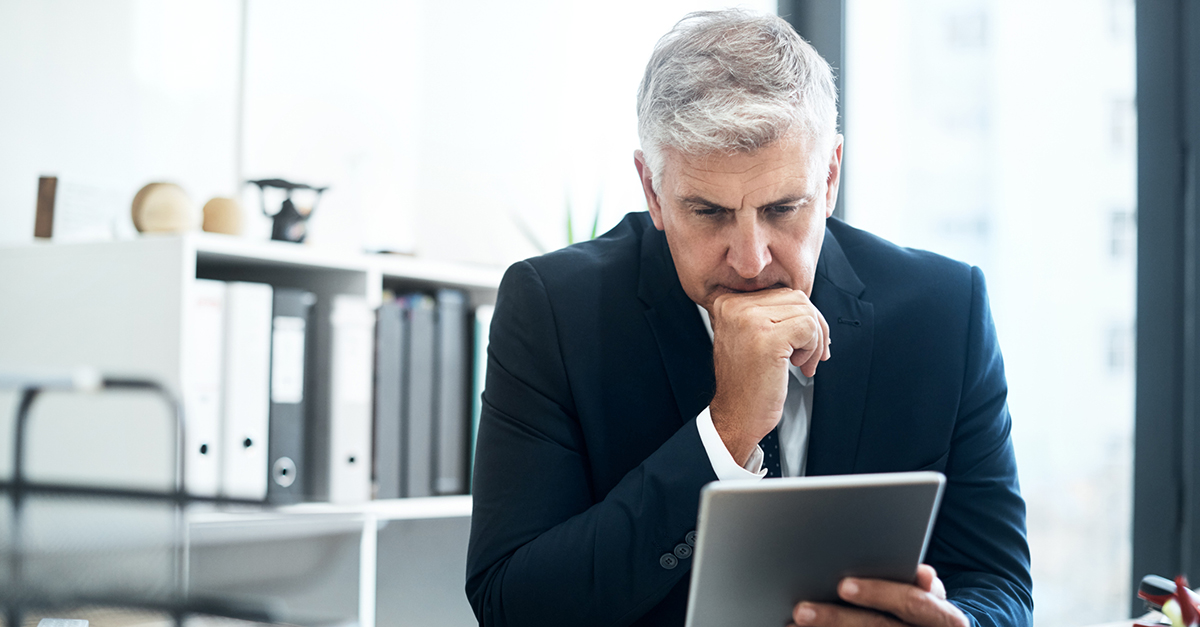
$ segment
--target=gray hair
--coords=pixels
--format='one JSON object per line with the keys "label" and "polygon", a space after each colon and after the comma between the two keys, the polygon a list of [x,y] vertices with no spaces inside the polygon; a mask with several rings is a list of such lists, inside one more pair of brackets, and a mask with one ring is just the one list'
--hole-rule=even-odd
{"label": "gray hair", "polygon": [[657,42],[638,92],[638,130],[643,153],[657,192],[664,165],[661,150],[666,147],[688,154],[752,152],[786,136],[794,130],[803,132],[820,147],[831,144],[837,129],[836,89],[829,64],[785,21],[777,16],[734,10],[691,12]]}

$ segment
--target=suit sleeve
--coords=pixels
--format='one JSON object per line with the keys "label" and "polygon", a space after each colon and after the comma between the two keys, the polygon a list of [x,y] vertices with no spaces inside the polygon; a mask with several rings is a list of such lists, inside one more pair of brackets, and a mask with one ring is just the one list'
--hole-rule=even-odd
{"label": "suit sleeve", "polygon": [[1032,624],[1032,587],[1029,552],[1026,537],[1024,502],[1020,495],[1014,453],[1010,436],[1011,422],[1006,403],[1007,387],[1002,359],[989,307],[982,272],[972,267],[972,290],[966,360],[959,414],[946,467],[947,486],[926,561],[936,566],[946,586],[949,599],[964,611],[976,626],[1025,627]]}
{"label": "suit sleeve", "polygon": [[595,625],[625,625],[655,606],[690,570],[690,559],[679,559],[673,568],[665,557],[695,528],[700,488],[715,478],[693,419],[604,495],[595,495],[589,475],[588,454],[557,337],[559,331],[545,286],[534,267],[523,261],[510,268],[502,282],[490,332],[488,368],[476,449],[471,536],[467,562],[467,595],[481,626]]}

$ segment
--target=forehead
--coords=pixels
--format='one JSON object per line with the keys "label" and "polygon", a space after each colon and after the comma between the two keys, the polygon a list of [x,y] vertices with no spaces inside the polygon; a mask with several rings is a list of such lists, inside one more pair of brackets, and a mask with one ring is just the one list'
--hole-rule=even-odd
{"label": "forehead", "polygon": [[784,188],[797,193],[807,193],[825,178],[825,156],[815,147],[819,144],[804,137],[790,136],[753,151],[740,151],[732,153],[716,152],[697,155],[691,155],[672,150],[664,150],[664,164],[668,181],[674,183],[677,193],[736,191],[745,194],[758,190],[773,191]]}

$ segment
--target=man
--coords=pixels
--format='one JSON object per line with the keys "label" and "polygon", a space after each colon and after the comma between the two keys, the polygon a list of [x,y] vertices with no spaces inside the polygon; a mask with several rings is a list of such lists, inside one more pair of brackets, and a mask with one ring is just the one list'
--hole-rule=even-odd
{"label": "man", "polygon": [[901,249],[831,218],[838,187],[843,140],[836,132],[836,98],[829,66],[781,19],[729,11],[689,15],[658,43],[638,95],[640,150],[634,156],[650,212],[631,215],[600,239],[513,265],[502,281],[491,330],[487,379],[478,438],[467,592],[481,625],[683,625],[700,488],[713,480],[758,479],[769,470],[789,476],[920,470],[942,470],[948,480],[935,531],[915,585],[847,578],[838,590],[847,605],[799,603],[792,614],[796,625],[1028,625],[1032,606],[1024,516],[1010,441],[1004,373],[980,271],[929,253]]}

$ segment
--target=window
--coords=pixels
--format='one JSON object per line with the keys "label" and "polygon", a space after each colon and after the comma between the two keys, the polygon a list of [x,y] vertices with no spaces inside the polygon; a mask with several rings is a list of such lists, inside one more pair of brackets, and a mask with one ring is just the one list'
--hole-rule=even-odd
{"label": "window", "polygon": [[1036,623],[1077,625],[1115,620],[1128,612],[1134,381],[1132,337],[1135,309],[1136,179],[1135,50],[1132,0],[1082,5],[1068,1],[931,0],[845,0],[845,213],[847,221],[905,246],[929,249],[983,268],[1007,368],[1014,440],[1026,502],[1033,564]]}

